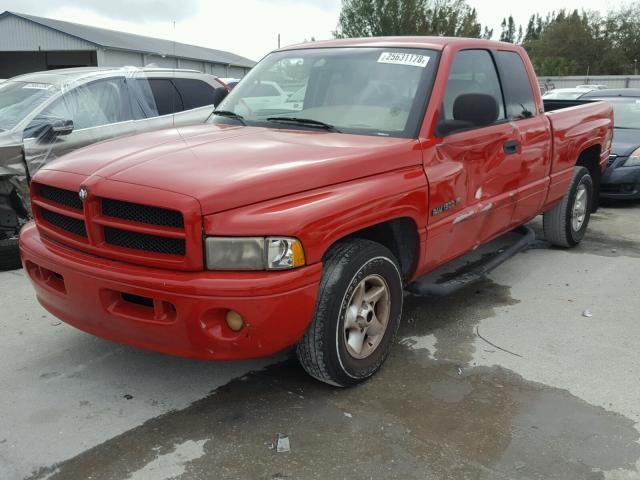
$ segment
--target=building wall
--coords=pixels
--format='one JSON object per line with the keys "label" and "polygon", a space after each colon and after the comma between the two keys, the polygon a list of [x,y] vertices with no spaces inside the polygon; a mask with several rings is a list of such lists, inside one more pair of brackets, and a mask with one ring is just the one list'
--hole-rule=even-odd
{"label": "building wall", "polygon": [[30,52],[19,51],[7,52],[0,51],[0,78],[10,78],[21,74],[60,68],[65,68],[83,66],[93,66],[97,65],[96,56],[96,51],[75,51],[58,51],[40,52],[36,51]]}
{"label": "building wall", "polygon": [[26,20],[12,16],[7,16],[0,19],[0,51],[7,51],[69,50],[95,50],[96,46],[88,42]]}
{"label": "building wall", "polygon": [[205,72],[206,70],[206,62],[190,60],[186,59],[179,59],[179,68],[190,69],[199,70],[197,71]]}
{"label": "building wall", "polygon": [[[89,66],[94,65],[110,67],[132,66],[142,67],[153,63],[159,67],[192,69],[223,77],[242,77],[250,69],[239,67],[234,67],[203,60],[194,60],[153,54],[105,49],[85,41],[21,18],[9,15],[0,19],[0,78],[7,78],[20,74],[68,66]],[[78,55],[83,59],[77,60]]]}
{"label": "building wall", "polygon": [[143,54],[135,52],[128,52],[104,49],[98,53],[98,66],[118,67],[127,66],[143,67],[152,64],[162,68],[174,68],[191,69],[212,74],[219,77],[229,77],[242,78],[246,73],[247,69],[240,67],[229,66],[206,61],[199,61],[169,56],[164,56],[153,54]]}
{"label": "building wall", "polygon": [[250,70],[245,68],[239,67],[235,67],[231,66],[228,70],[228,77],[239,78],[241,78]]}
{"label": "building wall", "polygon": [[143,63],[143,57],[140,53],[111,50],[102,50],[103,54],[98,56],[98,66],[113,67],[120,67],[129,66],[142,67],[146,64]]}

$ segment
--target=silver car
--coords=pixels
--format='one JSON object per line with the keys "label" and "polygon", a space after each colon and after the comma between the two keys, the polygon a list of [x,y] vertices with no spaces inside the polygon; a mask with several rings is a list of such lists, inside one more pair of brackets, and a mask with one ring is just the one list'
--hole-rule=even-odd
{"label": "silver car", "polygon": [[15,268],[19,266],[17,235],[21,227],[29,218],[28,183],[31,176],[43,165],[69,152],[96,142],[116,137],[176,126],[204,122],[228,92],[228,88],[215,77],[198,71],[149,68],[93,68],[89,67],[58,70],[21,75],[0,83],[0,269]]}

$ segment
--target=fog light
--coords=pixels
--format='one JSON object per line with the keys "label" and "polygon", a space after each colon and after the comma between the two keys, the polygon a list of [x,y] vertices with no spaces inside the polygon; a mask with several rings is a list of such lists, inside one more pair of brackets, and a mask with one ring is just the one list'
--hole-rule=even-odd
{"label": "fog light", "polygon": [[240,331],[244,325],[244,321],[242,316],[237,312],[230,309],[226,314],[226,322],[229,328],[234,331]]}

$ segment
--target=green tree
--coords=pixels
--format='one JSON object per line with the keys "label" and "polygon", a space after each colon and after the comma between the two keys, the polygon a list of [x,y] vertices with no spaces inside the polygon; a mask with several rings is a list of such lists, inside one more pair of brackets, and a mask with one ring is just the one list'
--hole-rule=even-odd
{"label": "green tree", "polygon": [[477,17],[477,11],[473,9],[463,0],[343,0],[338,26],[333,35],[337,38],[406,35],[430,35],[480,37],[492,32],[485,28],[484,33]]}
{"label": "green tree", "polygon": [[597,13],[574,10],[569,12],[561,9],[559,12],[550,14],[543,20],[539,15],[530,19],[523,41],[523,45],[526,49],[539,75],[576,75],[618,73],[620,68],[615,65],[619,62],[619,56],[613,47],[605,31],[601,17]]}
{"label": "green tree", "polygon": [[508,19],[503,19],[501,26],[502,31],[500,37],[500,41],[511,43],[516,43],[516,31],[515,22],[513,16],[509,15]]}

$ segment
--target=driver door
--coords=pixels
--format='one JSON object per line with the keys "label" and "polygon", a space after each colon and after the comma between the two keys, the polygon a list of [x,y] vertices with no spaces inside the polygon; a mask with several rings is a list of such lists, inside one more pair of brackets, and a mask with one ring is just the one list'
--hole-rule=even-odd
{"label": "driver door", "polygon": [[[519,130],[506,117],[502,89],[493,56],[489,50],[460,50],[454,59],[448,81],[440,118],[443,122],[460,123],[460,129],[438,134],[443,139],[435,147],[435,154],[429,159],[425,159],[425,170],[430,186],[430,217],[428,223],[428,251],[430,267],[433,268],[470,251],[510,226],[515,205],[510,180],[520,167],[518,160]],[[466,98],[494,102],[491,106],[497,114],[488,119],[478,114],[478,109],[487,110],[486,106],[462,101]]]}

